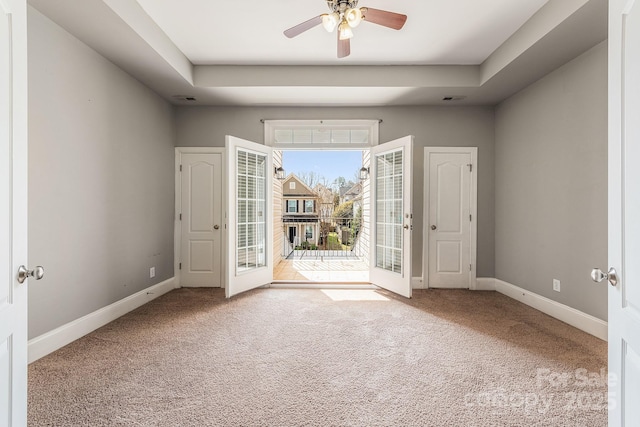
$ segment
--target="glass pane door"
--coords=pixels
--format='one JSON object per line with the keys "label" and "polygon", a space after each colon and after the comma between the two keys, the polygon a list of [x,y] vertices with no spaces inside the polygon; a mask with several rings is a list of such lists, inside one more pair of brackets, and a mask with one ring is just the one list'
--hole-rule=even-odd
{"label": "glass pane door", "polygon": [[374,147],[371,151],[371,211],[372,215],[371,226],[372,245],[371,256],[374,261],[370,265],[370,277],[373,284],[407,297],[411,297],[411,251],[412,215],[411,210],[412,158],[413,136],[408,136],[403,138]]}
{"label": "glass pane door", "polygon": [[248,151],[242,148],[237,148],[237,206],[236,213],[238,238],[236,247],[237,257],[237,273],[266,266],[266,255],[265,250],[267,245],[266,238],[266,178],[267,156],[261,154]]}
{"label": "glass pane door", "polygon": [[402,274],[403,208],[403,152],[401,148],[396,151],[376,156],[376,195],[377,199],[375,216],[376,220],[376,267],[389,271]]}
{"label": "glass pane door", "polygon": [[228,254],[226,290],[227,297],[271,283],[273,271],[273,258],[271,254],[273,244],[272,193],[266,190],[273,185],[273,166],[271,148],[255,143],[230,136],[227,136],[226,144],[227,158],[228,195],[227,200],[227,242]]}

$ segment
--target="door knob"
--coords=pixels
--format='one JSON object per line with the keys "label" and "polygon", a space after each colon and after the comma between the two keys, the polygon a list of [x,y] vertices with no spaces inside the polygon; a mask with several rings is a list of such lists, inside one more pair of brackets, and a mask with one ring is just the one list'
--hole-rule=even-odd
{"label": "door knob", "polygon": [[594,268],[591,273],[591,277],[594,282],[601,282],[605,279],[607,279],[611,285],[615,287],[618,283],[618,279],[616,270],[612,266],[606,274],[598,268]]}
{"label": "door knob", "polygon": [[33,270],[28,270],[24,265],[20,265],[18,272],[18,282],[23,283],[28,277],[33,277],[37,280],[43,279],[44,274],[44,269],[42,266],[38,266]]}
{"label": "door knob", "polygon": [[405,225],[402,227],[406,230],[410,229],[409,228],[409,225]]}
{"label": "door knob", "polygon": [[212,227],[216,230],[218,230],[220,228],[219,225],[215,225]]}
{"label": "door knob", "polygon": [[431,230],[435,230],[434,231],[437,229],[436,225],[432,225],[431,228]]}

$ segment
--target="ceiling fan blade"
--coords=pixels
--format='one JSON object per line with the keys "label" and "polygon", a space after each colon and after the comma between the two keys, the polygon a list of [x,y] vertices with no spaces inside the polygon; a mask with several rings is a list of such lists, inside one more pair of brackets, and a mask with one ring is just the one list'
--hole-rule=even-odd
{"label": "ceiling fan blade", "polygon": [[363,7],[361,10],[363,15],[363,19],[370,22],[390,28],[397,30],[400,30],[404,25],[407,19],[406,15],[396,13],[367,7]]}
{"label": "ceiling fan blade", "polygon": [[337,57],[340,58],[344,58],[350,55],[350,39],[341,40],[339,36],[339,31],[338,33],[338,49]]}
{"label": "ceiling fan blade", "polygon": [[292,38],[322,23],[322,15],[318,15],[320,16],[315,17],[284,31],[284,33],[288,38]]}

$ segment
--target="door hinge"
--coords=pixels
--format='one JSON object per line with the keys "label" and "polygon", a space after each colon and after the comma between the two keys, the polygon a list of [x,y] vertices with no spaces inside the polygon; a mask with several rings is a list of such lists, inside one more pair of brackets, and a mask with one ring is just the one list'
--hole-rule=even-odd
{"label": "door hinge", "polygon": [[471,223],[472,221],[472,215],[470,213],[469,217]]}
{"label": "door hinge", "polygon": [[473,169],[473,164],[470,164],[466,165],[470,168],[469,169],[471,173]]}
{"label": "door hinge", "polygon": [[472,271],[472,266],[473,265],[469,264],[469,271]]}
{"label": "door hinge", "polygon": [[179,263],[179,269],[180,271],[182,267],[182,263]]}
{"label": "door hinge", "polygon": [[179,166],[179,171],[182,172],[183,168],[182,170],[182,165]]}
{"label": "door hinge", "polygon": [[182,215],[180,212],[179,216],[179,220],[182,221]]}

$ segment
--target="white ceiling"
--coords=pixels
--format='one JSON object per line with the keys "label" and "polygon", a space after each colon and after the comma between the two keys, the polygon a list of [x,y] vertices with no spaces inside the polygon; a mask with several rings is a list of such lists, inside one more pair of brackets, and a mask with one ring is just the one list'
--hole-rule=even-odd
{"label": "white ceiling", "polygon": [[[408,19],[404,29],[397,31],[366,22],[355,29],[351,56],[341,60],[336,58],[336,34],[327,34],[320,25],[291,40],[283,35],[284,30],[327,11],[325,0],[253,0],[233,1],[211,0],[28,0],[29,4],[172,103],[183,105],[328,106],[446,105],[445,96],[465,96],[463,101],[452,101],[457,105],[494,105],[607,38],[607,0],[360,0],[360,5],[407,14]],[[195,97],[196,101],[179,100],[176,95]]]}
{"label": "white ceiling", "polygon": [[359,5],[406,14],[408,19],[404,29],[397,31],[365,22],[354,30],[355,36],[352,40],[352,55],[339,61],[336,57],[336,33],[329,34],[320,25],[293,39],[286,38],[283,34],[284,30],[328,11],[325,0],[246,0],[240,1],[164,0],[137,0],[146,12],[186,56],[194,64],[409,64],[480,64],[549,0],[360,0]]}

